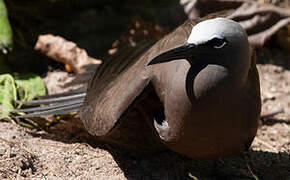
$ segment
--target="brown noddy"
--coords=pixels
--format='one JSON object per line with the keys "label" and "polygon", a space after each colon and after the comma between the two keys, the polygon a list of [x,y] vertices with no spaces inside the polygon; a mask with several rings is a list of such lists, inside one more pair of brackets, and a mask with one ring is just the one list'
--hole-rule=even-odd
{"label": "brown noddy", "polygon": [[60,100],[60,104],[54,105],[48,110],[39,112],[35,110],[26,112],[37,112],[23,117],[31,117],[50,113],[57,114],[66,113],[71,110],[75,110],[81,107],[79,111],[81,119],[88,132],[96,136],[101,140],[129,150],[134,153],[152,153],[167,148],[191,158],[206,159],[214,159],[240,153],[249,148],[256,134],[261,107],[259,78],[256,66],[255,57],[250,48],[247,36],[243,28],[237,23],[231,20],[223,18],[216,18],[203,21],[194,26],[189,22],[182,25],[173,32],[163,38],[132,62],[124,61],[115,61],[108,64],[101,65],[92,78],[87,92],[76,95],[70,101]]}

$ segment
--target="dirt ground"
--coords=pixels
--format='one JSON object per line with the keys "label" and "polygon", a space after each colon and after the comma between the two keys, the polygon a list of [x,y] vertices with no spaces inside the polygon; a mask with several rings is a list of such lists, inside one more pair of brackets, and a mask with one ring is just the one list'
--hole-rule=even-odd
{"label": "dirt ground", "polygon": [[31,130],[12,123],[4,122],[0,122],[0,179],[99,179],[103,180],[126,179],[198,179],[202,180],[223,179],[263,179],[267,180],[290,179],[290,69],[289,54],[283,55],[286,65],[278,62],[281,57],[279,52],[272,56],[268,56],[270,50],[266,50],[259,53],[259,59],[268,59],[258,66],[260,76],[262,100],[263,104],[262,111],[264,115],[284,108],[284,112],[269,118],[265,118],[262,122],[252,146],[252,150],[239,156],[223,159],[216,161],[202,161],[190,160],[172,152],[162,152],[153,156],[137,159],[126,155],[126,152],[116,152],[109,147],[97,145],[93,137],[87,134],[83,129],[80,120],[72,118],[62,120],[51,128],[49,131],[43,131]]}

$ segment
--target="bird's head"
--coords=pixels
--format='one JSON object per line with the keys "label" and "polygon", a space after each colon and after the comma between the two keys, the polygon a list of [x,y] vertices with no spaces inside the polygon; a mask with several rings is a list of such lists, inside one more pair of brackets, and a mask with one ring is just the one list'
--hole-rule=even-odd
{"label": "bird's head", "polygon": [[162,53],[150,61],[148,65],[163,63],[175,60],[182,60],[186,59],[191,65],[197,64],[208,65],[210,64],[215,65],[222,66],[233,71],[243,71],[238,73],[244,73],[248,68],[250,64],[249,42],[245,31],[240,24],[232,20],[224,18],[216,18],[214,19],[210,19],[199,23],[193,27],[186,44],[181,46]]}

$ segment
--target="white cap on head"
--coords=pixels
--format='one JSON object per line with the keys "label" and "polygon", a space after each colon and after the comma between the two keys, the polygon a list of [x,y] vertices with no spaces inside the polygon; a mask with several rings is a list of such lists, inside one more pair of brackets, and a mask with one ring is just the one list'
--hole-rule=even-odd
{"label": "white cap on head", "polygon": [[241,40],[247,40],[247,35],[245,31],[242,26],[238,23],[232,20],[224,18],[216,18],[214,19],[210,19],[199,23],[193,27],[190,35],[187,41],[187,43],[192,44],[196,44],[196,45],[205,43],[205,42],[216,37],[219,38],[225,38],[230,41],[233,40],[237,39],[237,38]]}

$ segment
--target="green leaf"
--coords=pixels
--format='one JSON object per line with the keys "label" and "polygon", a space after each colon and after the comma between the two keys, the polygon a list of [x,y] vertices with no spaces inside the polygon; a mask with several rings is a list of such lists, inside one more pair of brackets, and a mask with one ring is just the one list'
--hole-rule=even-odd
{"label": "green leaf", "polygon": [[14,75],[15,79],[16,86],[18,94],[18,100],[23,101],[31,100],[35,98],[37,96],[41,96],[46,94],[46,91],[45,86],[41,78],[38,76],[34,74],[24,74],[20,75],[15,73]]}
{"label": "green leaf", "polygon": [[9,111],[13,110],[14,108],[15,101],[17,100],[17,94],[14,79],[10,74],[2,74],[4,75],[0,75],[0,101],[2,104],[2,113],[1,118],[9,118]]}
{"label": "green leaf", "polygon": [[0,0],[0,50],[5,54],[12,48],[13,42],[13,35],[11,27],[9,21],[7,13],[7,10],[5,5],[4,0]]}
{"label": "green leaf", "polygon": [[9,112],[14,109],[16,100],[24,101],[31,100],[37,96],[45,95],[46,92],[44,82],[43,84],[42,80],[39,76],[32,74],[28,74],[20,75],[15,73],[14,76],[7,74],[0,75],[0,103],[2,103],[2,113],[1,118],[9,118]]}

